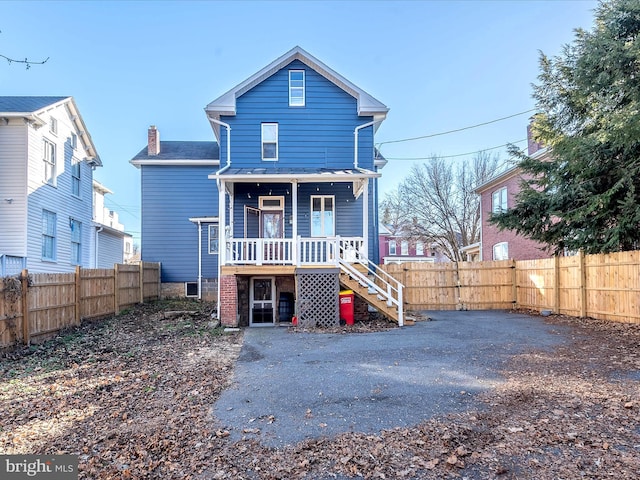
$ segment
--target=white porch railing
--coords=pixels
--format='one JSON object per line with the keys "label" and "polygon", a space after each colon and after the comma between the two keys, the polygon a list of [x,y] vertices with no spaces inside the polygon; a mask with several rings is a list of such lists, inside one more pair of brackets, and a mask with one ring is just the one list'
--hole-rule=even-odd
{"label": "white porch railing", "polygon": [[355,262],[367,257],[363,251],[364,241],[361,237],[302,238],[298,237],[294,243],[294,239],[271,239],[257,238],[227,239],[226,264],[231,265],[322,265],[339,265],[339,260],[337,252],[342,252],[342,261]]}

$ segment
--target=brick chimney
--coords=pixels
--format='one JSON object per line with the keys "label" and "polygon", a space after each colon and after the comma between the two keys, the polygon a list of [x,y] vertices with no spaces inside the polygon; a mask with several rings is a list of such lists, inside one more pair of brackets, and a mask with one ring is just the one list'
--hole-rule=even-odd
{"label": "brick chimney", "polygon": [[148,156],[157,156],[160,152],[160,144],[159,131],[157,130],[155,125],[150,125],[148,132]]}
{"label": "brick chimney", "polygon": [[529,156],[533,154],[543,148],[543,144],[534,140],[532,132],[532,125],[533,119],[527,126],[527,135],[528,147],[527,151]]}

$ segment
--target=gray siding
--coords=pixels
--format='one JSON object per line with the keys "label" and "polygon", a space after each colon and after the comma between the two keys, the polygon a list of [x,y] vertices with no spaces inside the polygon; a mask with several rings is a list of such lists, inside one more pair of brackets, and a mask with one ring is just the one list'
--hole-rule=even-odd
{"label": "gray siding", "polygon": [[[206,178],[213,171],[211,166],[170,166],[141,166],[142,222],[141,254],[144,261],[162,262],[162,282],[175,282],[196,281],[198,273],[198,226],[188,220],[192,217],[218,216],[218,193],[215,181]],[[217,276],[217,255],[202,255],[208,259],[202,265],[208,270],[202,275],[209,279]],[[206,242],[203,242],[203,252],[206,252]]]}

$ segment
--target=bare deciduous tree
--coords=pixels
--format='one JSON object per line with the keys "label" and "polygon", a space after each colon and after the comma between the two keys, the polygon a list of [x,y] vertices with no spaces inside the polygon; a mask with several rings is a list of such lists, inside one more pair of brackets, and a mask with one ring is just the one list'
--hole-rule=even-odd
{"label": "bare deciduous tree", "polygon": [[397,234],[401,232],[409,238],[422,241],[429,245],[435,244],[451,261],[462,261],[460,248],[480,241],[480,198],[473,190],[499,172],[501,164],[498,158],[482,152],[471,160],[457,165],[435,156],[423,164],[413,166],[408,177],[404,180],[395,192],[387,196],[382,203],[383,219]]}

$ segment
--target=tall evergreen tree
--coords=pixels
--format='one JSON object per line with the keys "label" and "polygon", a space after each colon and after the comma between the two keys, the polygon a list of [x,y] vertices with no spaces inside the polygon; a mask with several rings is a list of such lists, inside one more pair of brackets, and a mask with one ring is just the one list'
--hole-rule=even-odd
{"label": "tall evergreen tree", "polygon": [[610,0],[601,2],[596,9],[594,26],[591,31],[577,30],[573,44],[565,45],[560,56],[550,58],[541,53],[539,83],[533,87],[539,113],[534,117],[533,128],[536,138],[547,146],[551,158],[547,161],[536,160],[519,153],[512,147],[512,154],[516,155],[525,178],[513,208],[504,213],[492,216],[491,221],[504,229],[510,229],[547,245],[550,251],[560,252],[565,248],[593,253],[599,253],[638,248],[640,244],[640,38],[640,2],[636,0]]}

